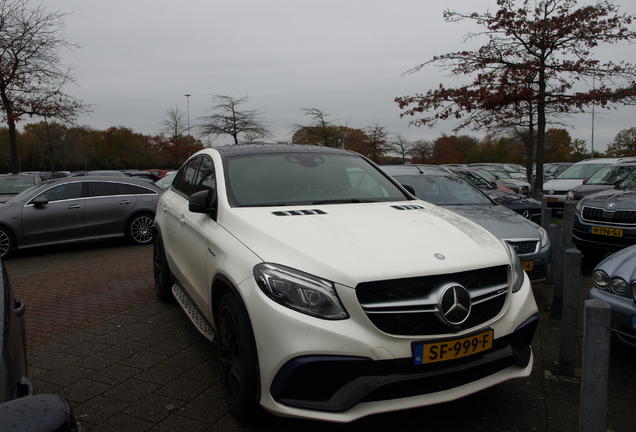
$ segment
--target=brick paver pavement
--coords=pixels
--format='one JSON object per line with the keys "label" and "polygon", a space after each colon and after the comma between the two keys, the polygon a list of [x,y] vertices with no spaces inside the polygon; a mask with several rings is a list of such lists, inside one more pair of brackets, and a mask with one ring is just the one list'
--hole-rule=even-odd
{"label": "brick paver pavement", "polygon": [[[381,430],[448,432],[463,431],[578,432],[579,379],[558,377],[559,321],[551,319],[549,311],[550,287],[537,286],[541,321],[533,343],[535,363],[531,377],[511,381],[450,403],[368,417],[345,425],[264,416],[252,425],[242,425],[230,415],[223,399],[215,347],[201,336],[178,306],[158,302],[152,289],[152,247],[126,247],[94,256],[97,245],[85,262],[59,265],[69,251],[51,256],[51,263],[46,255],[18,257],[5,263],[17,296],[26,302],[30,376],[37,393],[58,393],[68,400],[85,432],[200,431],[298,431],[365,432]],[[618,345],[612,345],[607,427],[611,432],[632,432],[636,430],[636,375],[633,359],[634,351]],[[32,262],[43,267],[27,271]]]}
{"label": "brick paver pavement", "polygon": [[93,265],[79,265],[39,274],[12,279],[12,285],[19,298],[27,303],[26,322],[29,346],[36,346],[43,342],[51,340],[62,334],[78,330],[103,319],[154,299],[153,282],[151,269],[152,256],[149,252],[149,247],[131,247],[129,253],[101,260]]}

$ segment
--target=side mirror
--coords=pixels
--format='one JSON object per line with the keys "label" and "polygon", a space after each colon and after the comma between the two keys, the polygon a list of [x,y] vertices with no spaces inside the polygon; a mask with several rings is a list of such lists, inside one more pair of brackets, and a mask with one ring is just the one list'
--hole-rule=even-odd
{"label": "side mirror", "polygon": [[30,202],[36,207],[41,207],[49,203],[49,200],[45,197],[39,196],[34,199]]}
{"label": "side mirror", "polygon": [[416,196],[416,193],[413,187],[409,185],[406,185],[402,184],[402,188],[403,186],[411,195]]}
{"label": "side mirror", "polygon": [[582,184],[586,184],[589,179],[584,179],[582,183]]}
{"label": "side mirror", "polygon": [[216,190],[211,190],[207,189],[195,193],[190,196],[189,203],[189,211],[196,213],[201,213],[210,215],[214,220],[216,217],[216,203],[217,201]]}

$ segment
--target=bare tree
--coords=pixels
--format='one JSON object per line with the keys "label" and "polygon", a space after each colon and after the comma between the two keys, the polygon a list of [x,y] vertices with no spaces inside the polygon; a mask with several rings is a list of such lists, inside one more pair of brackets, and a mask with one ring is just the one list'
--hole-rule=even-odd
{"label": "bare tree", "polygon": [[166,118],[160,122],[163,127],[163,132],[167,133],[172,139],[180,139],[187,130],[187,123],[185,119],[185,114],[178,109],[178,106],[165,111]]}
{"label": "bare tree", "polygon": [[324,110],[316,108],[302,108],[304,115],[312,118],[312,122],[308,125],[304,125],[296,124],[292,126],[295,132],[295,136],[299,136],[299,132],[301,132],[307,136],[308,144],[325,146],[328,147],[336,147],[335,138],[333,132],[334,127],[332,123],[326,119],[331,115]]}
{"label": "bare tree", "polygon": [[17,145],[16,122],[25,115],[59,119],[68,121],[74,119],[80,111],[88,109],[82,102],[64,93],[63,88],[66,84],[75,82],[70,67],[63,66],[58,53],[61,48],[71,49],[77,46],[66,39],[63,34],[65,14],[60,12],[48,12],[44,6],[31,7],[28,0],[0,0],[0,107],[4,113],[8,129],[13,172],[18,172],[20,168],[19,155]]}
{"label": "bare tree", "polygon": [[380,160],[391,148],[388,142],[388,137],[389,133],[385,126],[380,125],[378,122],[374,122],[371,126],[366,127],[364,130],[368,137],[368,142],[367,142],[365,155],[378,164]]}
{"label": "bare tree", "polygon": [[390,144],[392,150],[399,154],[402,159],[402,162],[405,163],[407,155],[411,154],[414,146],[414,143],[408,139],[408,137],[400,133],[396,133],[391,140],[389,144]]}
{"label": "bare tree", "polygon": [[238,106],[248,101],[248,96],[237,99],[231,96],[225,95],[214,95],[213,98],[217,104],[208,110],[214,114],[199,119],[200,124],[199,128],[202,135],[206,136],[211,135],[215,136],[228,135],[233,138],[234,144],[239,145],[239,135],[244,134],[250,141],[256,138],[266,139],[274,137],[272,131],[266,126],[266,122],[259,109],[242,111],[238,110]]}

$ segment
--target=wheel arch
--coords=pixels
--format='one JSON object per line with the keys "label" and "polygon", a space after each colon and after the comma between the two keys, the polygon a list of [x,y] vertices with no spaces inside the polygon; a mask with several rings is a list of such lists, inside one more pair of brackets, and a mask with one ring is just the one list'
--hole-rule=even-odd
{"label": "wheel arch", "polygon": [[[217,275],[214,279],[212,284],[210,302],[212,317],[215,327],[215,333],[216,335],[219,329],[216,329],[218,322],[219,308],[222,297],[227,293],[231,293],[235,296],[247,319],[252,333],[252,338],[254,338],[254,333],[252,321],[247,309],[243,298],[233,283],[224,275]],[[258,350],[255,345],[256,366],[255,364],[256,380],[256,385],[255,404],[260,405],[261,392],[262,390],[261,386],[260,363]],[[254,343],[256,344],[255,338]]]}

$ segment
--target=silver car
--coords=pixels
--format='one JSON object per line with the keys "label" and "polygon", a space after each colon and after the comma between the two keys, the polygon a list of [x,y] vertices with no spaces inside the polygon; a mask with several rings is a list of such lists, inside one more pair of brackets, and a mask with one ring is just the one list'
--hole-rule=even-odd
{"label": "silver car", "polygon": [[593,286],[589,293],[588,298],[605,300],[611,306],[611,332],[613,338],[636,348],[636,244],[613,254],[597,265],[592,275]]}
{"label": "silver car", "polygon": [[71,177],[43,182],[33,186],[0,205],[0,258],[6,257],[15,249],[79,241],[96,240],[123,236],[127,236],[134,244],[149,244],[154,240],[153,224],[158,200],[162,190],[144,180],[132,178],[96,177]]}
{"label": "silver car", "polygon": [[486,229],[499,238],[512,245],[532,283],[544,281],[547,277],[552,255],[551,248],[546,231],[535,223],[515,212],[495,202],[471,184],[446,168],[433,166],[402,165],[400,166],[384,166],[383,169],[420,199],[441,206],[474,222]]}

